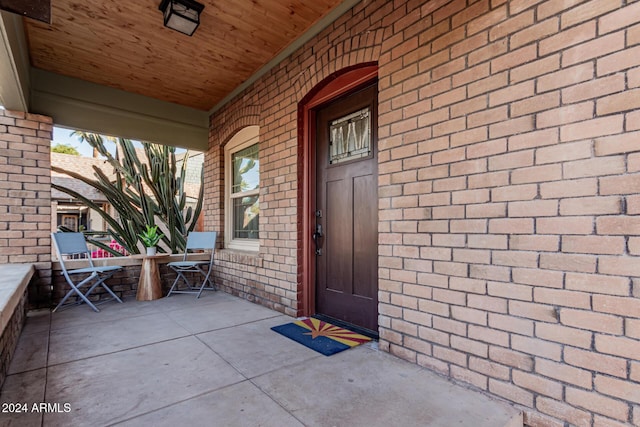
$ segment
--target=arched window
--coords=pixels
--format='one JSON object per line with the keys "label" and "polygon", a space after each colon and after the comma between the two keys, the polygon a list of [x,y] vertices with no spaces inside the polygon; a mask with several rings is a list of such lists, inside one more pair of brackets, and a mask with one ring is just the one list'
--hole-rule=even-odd
{"label": "arched window", "polygon": [[259,126],[250,126],[241,130],[229,141],[225,147],[225,247],[233,249],[259,251],[259,197],[260,175],[259,146],[258,140]]}

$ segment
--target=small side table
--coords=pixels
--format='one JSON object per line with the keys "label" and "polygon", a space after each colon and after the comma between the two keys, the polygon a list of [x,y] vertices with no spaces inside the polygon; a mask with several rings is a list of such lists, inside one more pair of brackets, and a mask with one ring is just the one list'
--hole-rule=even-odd
{"label": "small side table", "polygon": [[135,255],[134,257],[143,259],[141,267],[140,275],[136,298],[139,301],[147,301],[159,299],[163,297],[162,284],[159,273],[158,260],[169,256],[169,254],[159,254],[151,256],[143,255]]}

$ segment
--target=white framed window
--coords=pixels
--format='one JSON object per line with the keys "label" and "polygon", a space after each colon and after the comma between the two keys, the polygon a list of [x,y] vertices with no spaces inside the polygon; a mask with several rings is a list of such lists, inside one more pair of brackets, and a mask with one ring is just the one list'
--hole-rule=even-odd
{"label": "white framed window", "polygon": [[258,126],[250,126],[238,132],[225,147],[225,247],[232,249],[259,251],[259,198],[260,170],[258,132]]}

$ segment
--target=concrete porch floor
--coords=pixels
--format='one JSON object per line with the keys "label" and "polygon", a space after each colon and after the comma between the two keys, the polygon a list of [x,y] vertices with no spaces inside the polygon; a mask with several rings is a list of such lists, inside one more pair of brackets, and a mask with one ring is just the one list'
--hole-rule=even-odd
{"label": "concrete porch floor", "polygon": [[[452,383],[422,368],[377,350],[376,343],[362,346],[328,357],[315,352],[270,330],[272,326],[289,322],[292,318],[221,292],[207,293],[199,300],[190,295],[178,295],[149,302],[125,301],[123,305],[112,302],[102,305],[100,314],[83,305],[59,313],[39,312],[30,314],[0,396],[1,403],[28,403],[28,413],[0,413],[0,425],[5,426],[205,426],[470,426],[477,427],[522,426],[521,414],[512,407]],[[61,413],[30,413],[33,403],[59,403]],[[64,403],[70,404],[70,412],[65,412]]]}

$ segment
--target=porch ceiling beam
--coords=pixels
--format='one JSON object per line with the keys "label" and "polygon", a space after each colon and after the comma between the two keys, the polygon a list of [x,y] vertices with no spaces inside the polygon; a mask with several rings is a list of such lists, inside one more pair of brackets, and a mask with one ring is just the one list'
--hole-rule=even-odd
{"label": "porch ceiling beam", "polygon": [[32,112],[52,117],[55,124],[59,126],[163,144],[176,146],[201,151],[208,150],[208,116],[207,112],[84,81],[33,68],[31,72],[31,108]]}
{"label": "porch ceiling beam", "polygon": [[362,1],[360,0],[345,0],[321,19],[308,30],[284,49],[277,55],[231,92],[210,110],[208,114],[213,114],[244,90],[298,49],[349,10]]}
{"label": "porch ceiling beam", "polygon": [[4,106],[6,109],[18,111],[29,111],[29,62],[27,45],[23,28],[22,17],[11,13],[0,11],[0,105]]}

